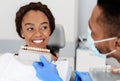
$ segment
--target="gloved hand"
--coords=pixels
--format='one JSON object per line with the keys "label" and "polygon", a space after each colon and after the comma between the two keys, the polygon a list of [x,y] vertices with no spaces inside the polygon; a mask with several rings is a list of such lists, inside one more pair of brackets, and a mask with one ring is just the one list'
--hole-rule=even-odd
{"label": "gloved hand", "polygon": [[63,81],[60,77],[56,68],[56,65],[52,64],[53,63],[48,62],[44,56],[41,56],[40,59],[41,62],[34,62],[33,65],[36,71],[36,75],[40,80],[47,81]]}
{"label": "gloved hand", "polygon": [[75,81],[92,81],[91,77],[88,72],[81,72],[75,71],[76,77],[75,76]]}

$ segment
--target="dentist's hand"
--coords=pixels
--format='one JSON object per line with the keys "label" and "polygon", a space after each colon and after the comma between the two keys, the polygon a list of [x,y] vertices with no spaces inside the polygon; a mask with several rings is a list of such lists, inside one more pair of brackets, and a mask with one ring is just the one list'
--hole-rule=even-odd
{"label": "dentist's hand", "polygon": [[47,81],[63,81],[60,77],[56,68],[56,65],[52,64],[53,63],[48,62],[44,56],[41,56],[40,59],[41,62],[34,62],[33,65],[36,71],[36,75],[40,80]]}
{"label": "dentist's hand", "polygon": [[76,76],[75,81],[93,81],[91,77],[88,72],[81,72],[75,71]]}

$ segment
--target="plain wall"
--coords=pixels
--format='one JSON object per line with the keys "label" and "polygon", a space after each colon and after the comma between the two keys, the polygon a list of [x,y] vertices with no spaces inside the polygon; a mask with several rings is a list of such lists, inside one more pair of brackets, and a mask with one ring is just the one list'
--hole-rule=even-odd
{"label": "plain wall", "polygon": [[78,35],[82,37],[83,38],[87,38],[87,35],[88,23],[90,17],[93,9],[96,4],[97,0],[78,0],[78,20],[77,18],[78,22],[77,20],[78,24]]}

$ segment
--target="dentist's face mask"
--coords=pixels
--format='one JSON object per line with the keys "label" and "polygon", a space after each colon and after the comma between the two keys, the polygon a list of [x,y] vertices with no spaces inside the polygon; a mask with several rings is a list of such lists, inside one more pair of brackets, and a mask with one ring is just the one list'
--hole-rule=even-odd
{"label": "dentist's face mask", "polygon": [[89,28],[89,32],[88,36],[87,41],[89,45],[89,49],[93,51],[94,54],[100,57],[106,58],[106,56],[111,54],[117,51],[115,50],[114,50],[108,53],[102,54],[99,52],[95,46],[95,43],[98,43],[107,41],[117,39],[117,37],[114,37],[100,40],[94,41],[92,38],[91,34],[91,30]]}

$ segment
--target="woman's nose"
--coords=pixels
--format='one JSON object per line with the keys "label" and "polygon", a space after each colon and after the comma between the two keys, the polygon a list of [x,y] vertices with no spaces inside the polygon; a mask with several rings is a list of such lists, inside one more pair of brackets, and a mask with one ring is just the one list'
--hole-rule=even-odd
{"label": "woman's nose", "polygon": [[42,32],[40,30],[36,30],[38,31],[35,31],[35,36],[38,37],[42,36]]}

